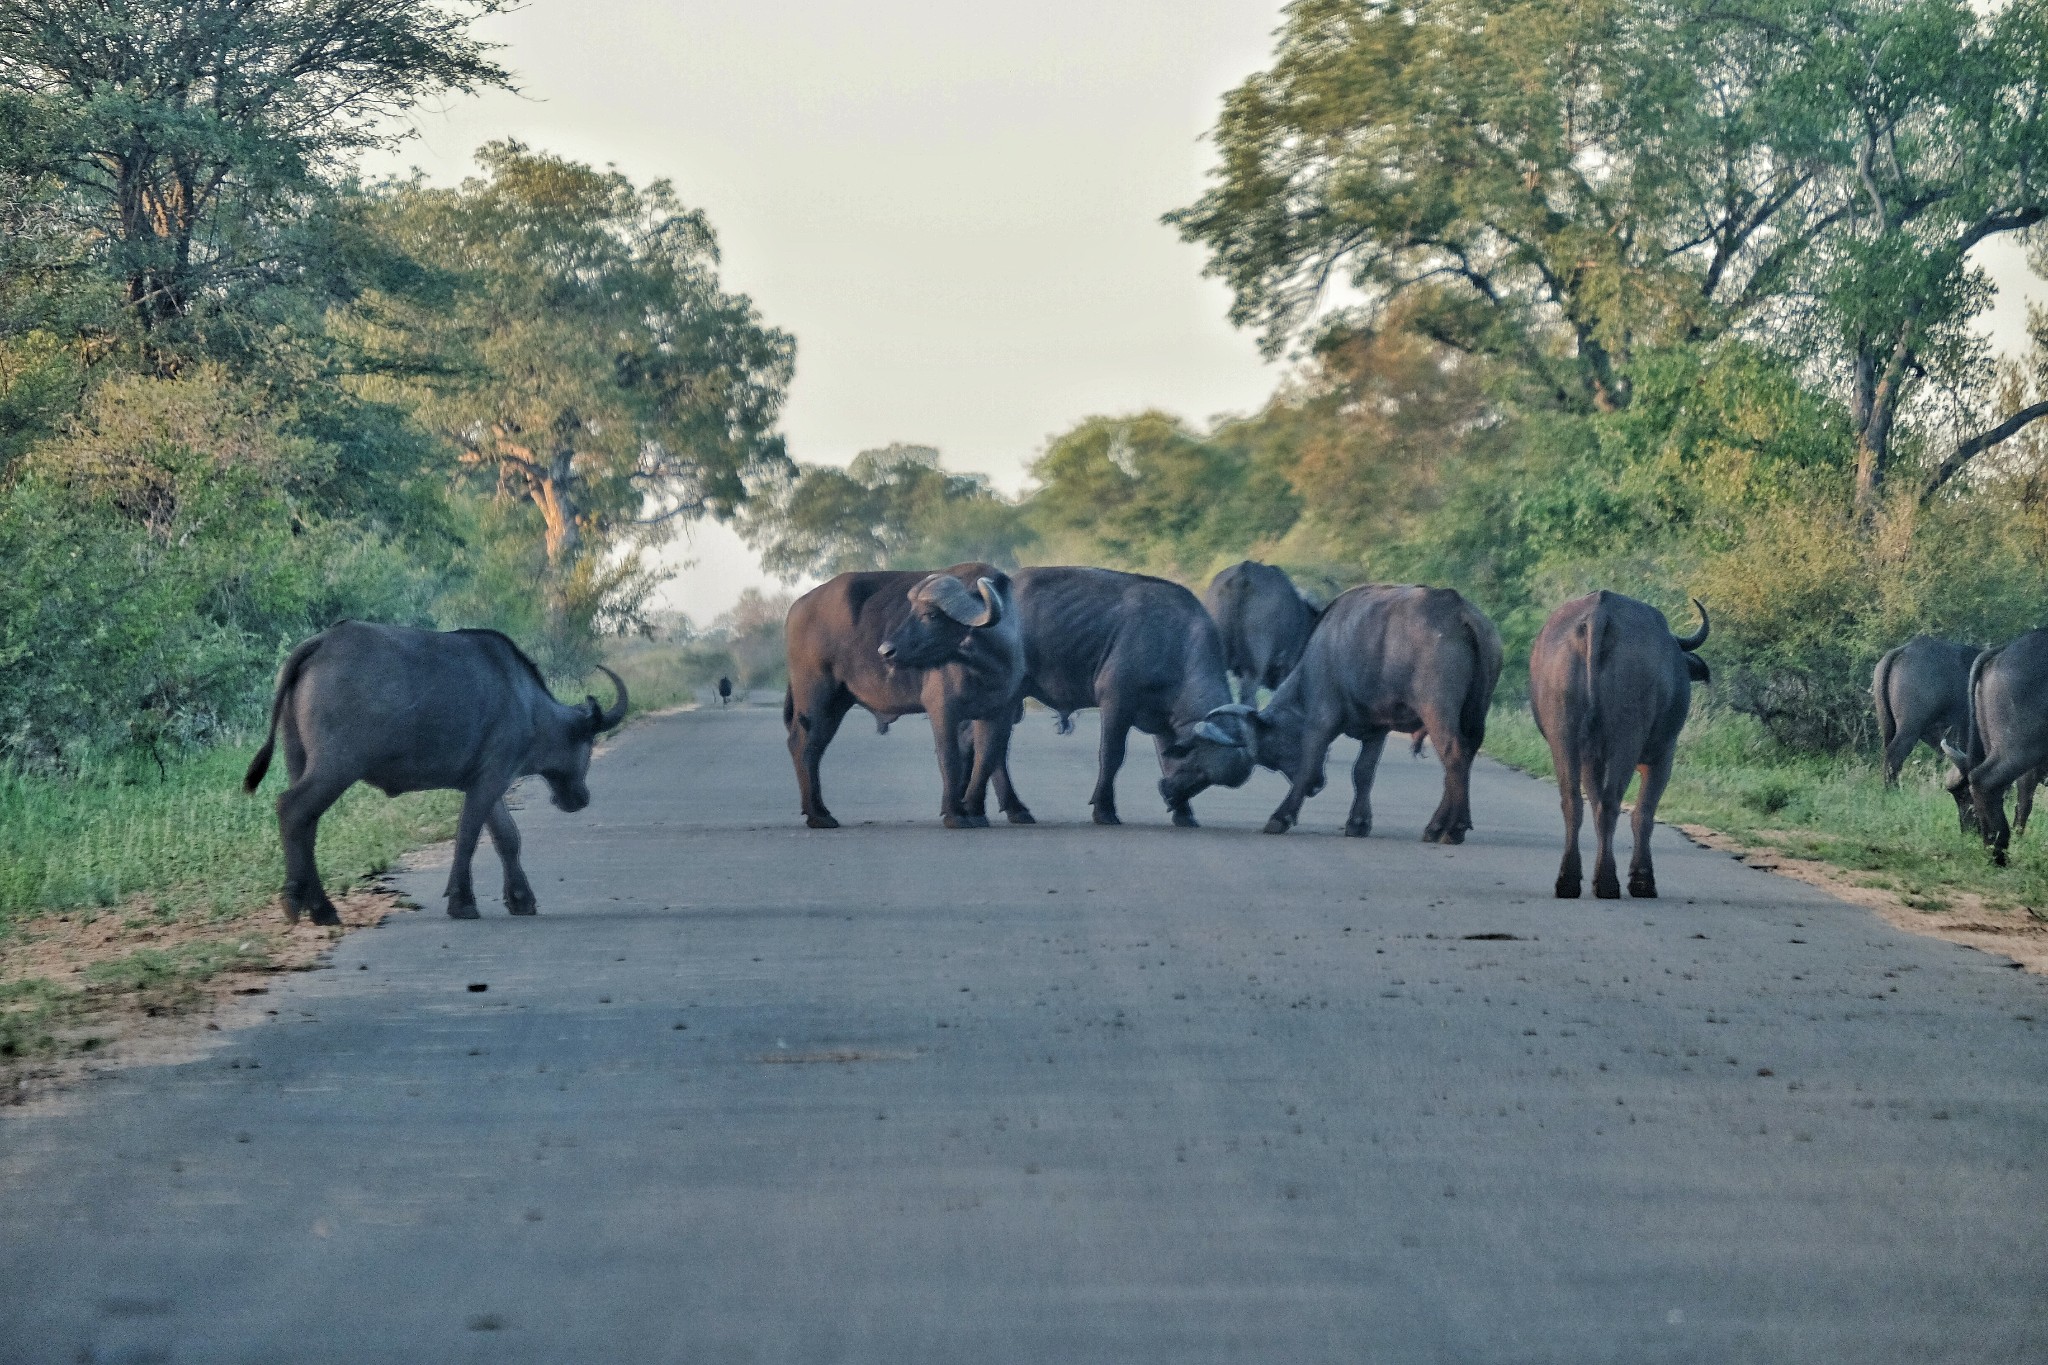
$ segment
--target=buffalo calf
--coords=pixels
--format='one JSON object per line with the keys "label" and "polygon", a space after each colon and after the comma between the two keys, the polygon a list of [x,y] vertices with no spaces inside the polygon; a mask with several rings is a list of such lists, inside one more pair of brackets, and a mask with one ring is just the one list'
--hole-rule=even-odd
{"label": "buffalo calf", "polygon": [[1579,834],[1585,796],[1592,800],[1597,843],[1593,893],[1602,899],[1620,897],[1612,845],[1621,805],[1632,776],[1641,775],[1632,821],[1633,847],[1628,890],[1638,898],[1658,895],[1649,845],[1658,803],[1671,775],[1676,741],[1688,714],[1692,681],[1709,681],[1708,666],[1694,653],[1706,640],[1710,626],[1705,608],[1695,600],[1702,623],[1690,637],[1674,637],[1662,612],[1641,601],[1603,590],[1565,604],[1552,614],[1537,637],[1530,659],[1531,706],[1538,727],[1550,746],[1564,813],[1565,849],[1554,888],[1558,898],[1578,898],[1582,888]]}
{"label": "buffalo calf", "polygon": [[244,777],[245,791],[258,789],[282,735],[289,784],[276,802],[286,865],[285,909],[292,923],[305,911],[320,926],[341,922],[318,877],[315,852],[318,819],[346,789],[361,780],[391,795],[427,789],[457,789],[465,794],[446,894],[448,915],[455,918],[477,918],[470,866],[481,831],[488,826],[503,867],[505,906],[516,916],[537,913],[537,902],[519,860],[520,839],[503,796],[516,779],[537,773],[547,782],[555,806],[572,813],[588,805],[587,773],[595,738],[624,721],[627,688],[606,668],[617,694],[609,711],[591,697],[578,707],[555,701],[534,663],[504,635],[488,630],[433,631],[345,621],[296,647],[280,670],[266,738]]}

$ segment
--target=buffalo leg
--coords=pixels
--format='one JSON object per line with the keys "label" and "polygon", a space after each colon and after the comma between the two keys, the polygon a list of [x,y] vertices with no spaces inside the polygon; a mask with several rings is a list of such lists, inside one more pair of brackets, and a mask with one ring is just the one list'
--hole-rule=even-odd
{"label": "buffalo leg", "polygon": [[1470,812],[1470,776],[1473,754],[1464,737],[1454,728],[1432,728],[1429,733],[1439,735],[1438,754],[1444,773],[1444,784],[1439,804],[1422,834],[1422,841],[1461,845],[1465,834],[1471,827]]}
{"label": "buffalo leg", "polygon": [[1655,827],[1656,811],[1673,770],[1673,756],[1667,753],[1663,758],[1640,766],[1636,802],[1631,821],[1633,846],[1628,885],[1629,895],[1641,898],[1658,897],[1650,848],[1651,837]]}
{"label": "buffalo leg", "polygon": [[472,874],[473,855],[484,828],[495,807],[501,803],[505,785],[490,783],[473,787],[466,793],[459,820],[450,874],[446,889],[447,913],[453,919],[476,919],[479,915],[474,896]]}
{"label": "buffalo leg", "polygon": [[1913,750],[1921,741],[1922,737],[1901,727],[1884,749],[1883,756],[1884,785],[1888,788],[1897,788],[1900,772]]}
{"label": "buffalo leg", "polygon": [[320,819],[352,782],[326,780],[316,773],[309,777],[302,771],[301,778],[283,792],[276,803],[286,868],[285,907],[289,923],[296,923],[301,913],[309,913],[313,924],[325,926],[339,925],[341,919],[320,881],[316,858],[317,827]]}
{"label": "buffalo leg", "polygon": [[[945,827],[951,829],[975,828],[977,822],[968,814],[964,802],[968,781],[968,761],[962,750],[962,724],[943,705],[930,711],[935,746],[942,782],[941,818]],[[986,826],[986,820],[983,816],[979,824]]]}
{"label": "buffalo leg", "polygon": [[2029,820],[2035,789],[2041,778],[2041,769],[2033,769],[2018,778],[2015,789],[2015,812],[2013,820],[2013,838],[2024,835]]}
{"label": "buffalo leg", "polygon": [[1105,706],[1102,712],[1099,751],[1098,779],[1090,800],[1095,824],[1116,825],[1121,824],[1116,808],[1114,783],[1125,757],[1130,725],[1129,717],[1122,710]]}
{"label": "buffalo leg", "polygon": [[1969,775],[1969,786],[1980,830],[1985,843],[1992,848],[1996,866],[2006,866],[2011,832],[2004,810],[2004,798],[2007,789],[2022,776],[2007,759],[1990,759],[1974,768]]}
{"label": "buffalo leg", "polygon": [[1352,771],[1354,795],[1344,828],[1345,835],[1352,837],[1370,836],[1373,822],[1370,798],[1377,767],[1383,752],[1387,731],[1368,732],[1361,741],[1361,749]]}
{"label": "buffalo leg", "polygon": [[1589,764],[1585,779],[1592,799],[1596,844],[1596,856],[1593,880],[1594,896],[1603,899],[1618,899],[1621,893],[1613,847],[1622,802],[1634,770],[1620,767],[1618,774],[1602,771]]}
{"label": "buffalo leg", "polygon": [[1035,818],[1016,793],[1009,774],[1006,759],[995,767],[991,777],[991,782],[1001,808],[1010,822],[1016,824],[1035,824]]}
{"label": "buffalo leg", "polygon": [[490,810],[486,818],[489,832],[503,872],[503,897],[508,913],[515,915],[532,915],[537,913],[537,901],[520,861],[521,837],[506,802],[501,798]]}
{"label": "buffalo leg", "polygon": [[1301,808],[1306,799],[1322,788],[1327,750],[1337,734],[1336,727],[1311,722],[1304,725],[1300,767],[1292,779],[1289,790],[1264,827],[1264,832],[1270,834],[1284,834],[1297,822]]}
{"label": "buffalo leg", "polygon": [[999,802],[1011,823],[1022,824],[1035,823],[1030,813],[1007,789],[1007,752],[1013,726],[1009,721],[977,720],[972,727],[973,768],[969,780],[967,808],[985,827],[987,791],[992,782],[996,784]]}
{"label": "buffalo leg", "polygon": [[803,700],[796,704],[789,724],[787,740],[798,781],[802,808],[808,827],[815,829],[837,829],[838,823],[823,803],[819,773],[822,756],[851,705],[851,698],[836,686],[807,688]]}
{"label": "buffalo leg", "polygon": [[1553,749],[1553,759],[1557,777],[1564,823],[1565,843],[1554,890],[1557,899],[1576,899],[1581,895],[1583,880],[1580,846],[1580,836],[1584,813],[1584,794],[1581,769],[1575,754]]}

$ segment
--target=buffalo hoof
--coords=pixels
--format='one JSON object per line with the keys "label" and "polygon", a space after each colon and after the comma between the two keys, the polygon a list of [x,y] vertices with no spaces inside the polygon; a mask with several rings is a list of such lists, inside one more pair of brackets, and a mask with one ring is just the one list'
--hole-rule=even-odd
{"label": "buffalo hoof", "polygon": [[1362,838],[1370,836],[1372,825],[1370,820],[1363,821],[1347,821],[1344,827],[1343,832],[1346,837]]}
{"label": "buffalo hoof", "polygon": [[479,911],[473,899],[459,901],[451,898],[447,906],[447,913],[450,918],[465,920],[476,919],[480,917]]}
{"label": "buffalo hoof", "polygon": [[1462,829],[1454,828],[1442,832],[1439,836],[1439,842],[1448,845],[1460,845],[1464,842],[1466,831]]}
{"label": "buffalo hoof", "polygon": [[1171,809],[1171,817],[1173,825],[1180,828],[1199,828],[1199,823],[1191,811],[1185,807]]}
{"label": "buffalo hoof", "polygon": [[1605,880],[1596,877],[1594,884],[1594,894],[1597,899],[1618,899],[1622,896],[1618,880],[1609,879]]}
{"label": "buffalo hoof", "polygon": [[1022,807],[1006,812],[1006,816],[1009,822],[1016,825],[1031,825],[1036,823],[1035,818],[1029,810]]}
{"label": "buffalo hoof", "polygon": [[1277,814],[1270,818],[1262,830],[1267,834],[1286,834],[1291,828],[1294,821]]}
{"label": "buffalo hoof", "polygon": [[1116,812],[1113,808],[1101,807],[1094,807],[1093,816],[1093,822],[1099,825],[1110,826],[1116,826],[1122,823]]}
{"label": "buffalo hoof", "polygon": [[537,900],[529,894],[524,896],[507,896],[505,902],[508,913],[515,916],[532,916],[538,913]]}
{"label": "buffalo hoof", "polygon": [[295,905],[287,902],[284,907],[288,925],[296,925],[301,917],[301,910]]}
{"label": "buffalo hoof", "polygon": [[1555,898],[1562,899],[1577,899],[1581,897],[1582,884],[1580,879],[1576,878],[1569,879],[1559,878],[1555,884]]}
{"label": "buffalo hoof", "polygon": [[942,817],[942,823],[945,828],[952,829],[970,829],[977,828],[974,817],[962,814],[947,814]]}
{"label": "buffalo hoof", "polygon": [[342,921],[335,907],[329,902],[313,908],[310,918],[313,925],[331,927],[341,925]]}
{"label": "buffalo hoof", "polygon": [[1632,876],[1629,881],[1628,888],[1631,897],[1653,899],[1658,898],[1658,891],[1653,877],[1643,876]]}
{"label": "buffalo hoof", "polygon": [[839,827],[839,822],[829,814],[808,815],[805,822],[809,828],[816,830],[824,830],[835,829]]}

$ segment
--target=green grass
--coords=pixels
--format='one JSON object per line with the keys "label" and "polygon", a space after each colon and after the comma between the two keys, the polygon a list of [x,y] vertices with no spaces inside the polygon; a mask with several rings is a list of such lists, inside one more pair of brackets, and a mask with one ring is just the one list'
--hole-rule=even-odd
{"label": "green grass", "polygon": [[[1885,790],[1876,756],[1808,757],[1781,750],[1751,718],[1701,706],[1696,700],[1694,713],[1681,737],[1674,776],[1658,811],[1662,821],[1703,825],[1758,847],[1830,863],[1869,885],[1891,889],[1920,909],[1947,909],[1959,892],[1980,894],[1992,908],[2041,910],[2048,905],[2048,824],[2012,844],[2010,868],[1996,869],[1978,837],[1960,832],[1953,801],[1939,785],[1944,766],[1923,747],[1904,770],[1898,791]],[[1553,775],[1550,754],[1526,707],[1502,705],[1490,716],[1484,752],[1507,764],[1546,778]]]}
{"label": "green grass", "polygon": [[[162,772],[147,758],[130,757],[91,764],[73,777],[55,778],[0,771],[0,937],[15,920],[47,912],[118,905],[144,897],[161,913],[227,918],[272,902],[284,878],[273,803],[283,784],[280,766],[255,796],[242,793],[241,778],[252,749],[226,746],[173,758]],[[358,785],[322,819],[319,834],[320,869],[331,889],[341,890],[384,871],[402,851],[449,835],[460,794],[438,791],[391,799]]]}

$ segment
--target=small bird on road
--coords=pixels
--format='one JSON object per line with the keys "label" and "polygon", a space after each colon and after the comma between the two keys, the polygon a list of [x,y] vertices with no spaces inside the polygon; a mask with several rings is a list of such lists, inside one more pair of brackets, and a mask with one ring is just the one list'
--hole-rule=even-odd
{"label": "small bird on road", "polygon": [[730,700],[734,689],[730,678],[722,675],[718,682],[718,690],[721,706],[726,705]]}

